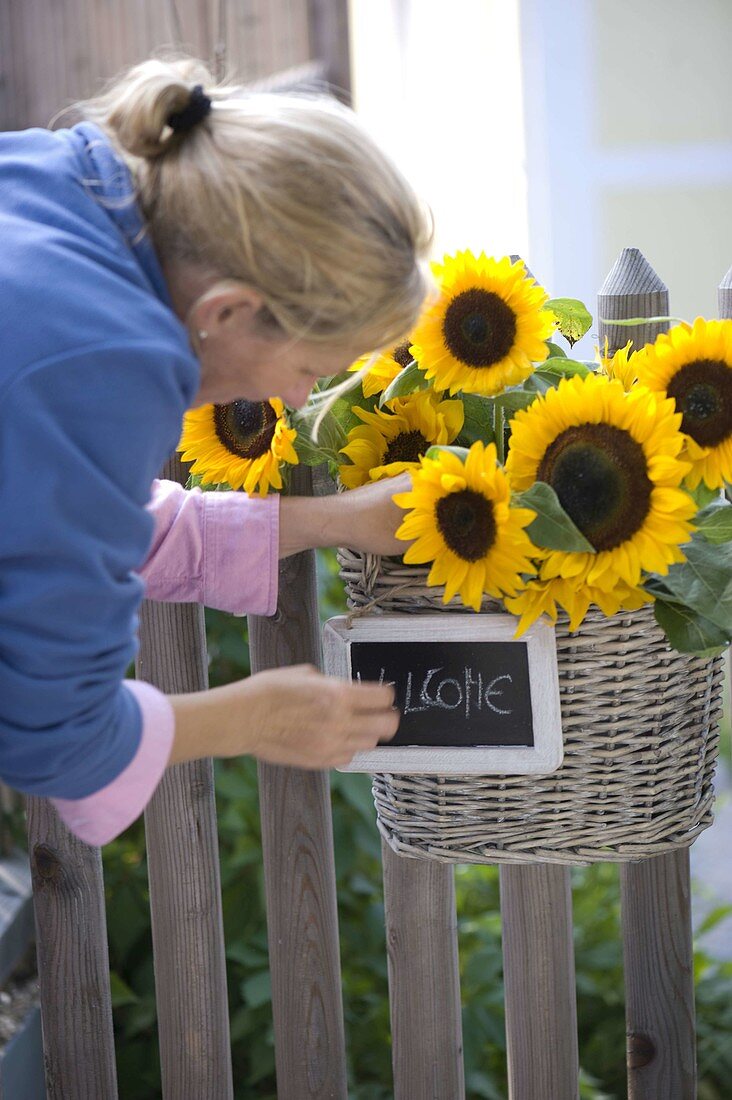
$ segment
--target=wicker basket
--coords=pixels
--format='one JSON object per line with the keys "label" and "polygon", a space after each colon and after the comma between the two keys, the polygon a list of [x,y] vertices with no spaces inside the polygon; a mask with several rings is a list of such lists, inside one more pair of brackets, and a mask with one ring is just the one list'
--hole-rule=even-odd
{"label": "wicker basket", "polygon": [[[592,608],[579,631],[570,634],[566,617],[558,620],[556,632],[565,757],[560,770],[545,776],[442,777],[381,774],[372,777],[379,830],[395,853],[446,862],[491,863],[549,862],[566,864],[639,860],[690,845],[699,833],[712,823],[713,775],[718,752],[723,670],[722,658],[707,659],[682,655],[669,647],[649,607],[608,618]],[[427,569],[342,549],[338,557],[352,613],[464,611],[456,602],[444,607],[440,590],[426,588]],[[498,609],[498,604],[484,603],[482,614]]]}

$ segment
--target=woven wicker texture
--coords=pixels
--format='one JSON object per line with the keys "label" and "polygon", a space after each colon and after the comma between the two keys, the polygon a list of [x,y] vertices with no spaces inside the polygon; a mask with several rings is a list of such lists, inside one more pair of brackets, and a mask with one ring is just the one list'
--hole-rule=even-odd
{"label": "woven wicker texture", "polygon": [[[691,844],[697,835],[712,823],[713,773],[718,752],[723,672],[723,660],[692,657],[671,650],[649,607],[608,618],[592,608],[579,631],[570,634],[566,617],[558,619],[556,633],[565,757],[560,770],[548,776],[435,777],[382,774],[372,778],[379,831],[397,854],[448,862],[489,863],[547,862],[573,864],[601,861],[636,861]],[[440,589],[426,588],[426,569],[342,549],[339,560],[352,613],[466,611],[458,604],[442,605]],[[499,609],[495,603],[485,603],[483,613]]]}

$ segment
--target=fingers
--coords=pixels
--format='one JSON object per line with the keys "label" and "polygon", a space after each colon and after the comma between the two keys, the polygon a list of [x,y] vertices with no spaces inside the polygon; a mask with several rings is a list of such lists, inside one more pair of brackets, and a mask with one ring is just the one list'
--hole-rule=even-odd
{"label": "fingers", "polygon": [[400,715],[393,710],[383,714],[358,716],[353,722],[347,734],[348,744],[363,743],[374,745],[381,740],[392,739],[397,732]]}
{"label": "fingers", "polygon": [[389,683],[381,684],[375,682],[349,683],[346,689],[346,701],[353,707],[354,711],[361,712],[377,711],[393,708],[395,700],[395,690],[393,685]]}

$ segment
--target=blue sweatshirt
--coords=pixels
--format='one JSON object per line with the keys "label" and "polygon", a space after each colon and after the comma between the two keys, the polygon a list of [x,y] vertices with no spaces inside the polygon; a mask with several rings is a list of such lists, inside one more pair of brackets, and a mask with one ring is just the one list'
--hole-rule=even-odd
{"label": "blue sweatshirt", "polygon": [[0,247],[2,278],[0,305],[0,778],[24,792],[74,799],[91,794],[115,778],[133,758],[140,739],[141,715],[134,697],[121,683],[136,650],[137,617],[143,589],[137,574],[151,543],[153,523],[145,508],[152,482],[178,441],[183,414],[197,391],[200,373],[185,330],[172,310],[162,273],[133,198],[130,175],[98,128],[86,123],[69,130],[0,133]]}

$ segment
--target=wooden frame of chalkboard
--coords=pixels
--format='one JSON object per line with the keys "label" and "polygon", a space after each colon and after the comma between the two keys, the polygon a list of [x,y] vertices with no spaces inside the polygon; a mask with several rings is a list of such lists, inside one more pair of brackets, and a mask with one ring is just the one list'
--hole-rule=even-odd
{"label": "wooden frame of chalkboard", "polygon": [[353,619],[350,625],[346,616],[331,617],[322,628],[325,673],[345,679],[393,682],[402,719],[395,740],[357,754],[349,764],[337,770],[377,773],[456,775],[519,774],[547,774],[558,769],[564,757],[554,628],[546,619],[539,620],[518,639],[514,637],[518,620],[509,614],[469,615],[444,613],[432,614],[386,614]]}

